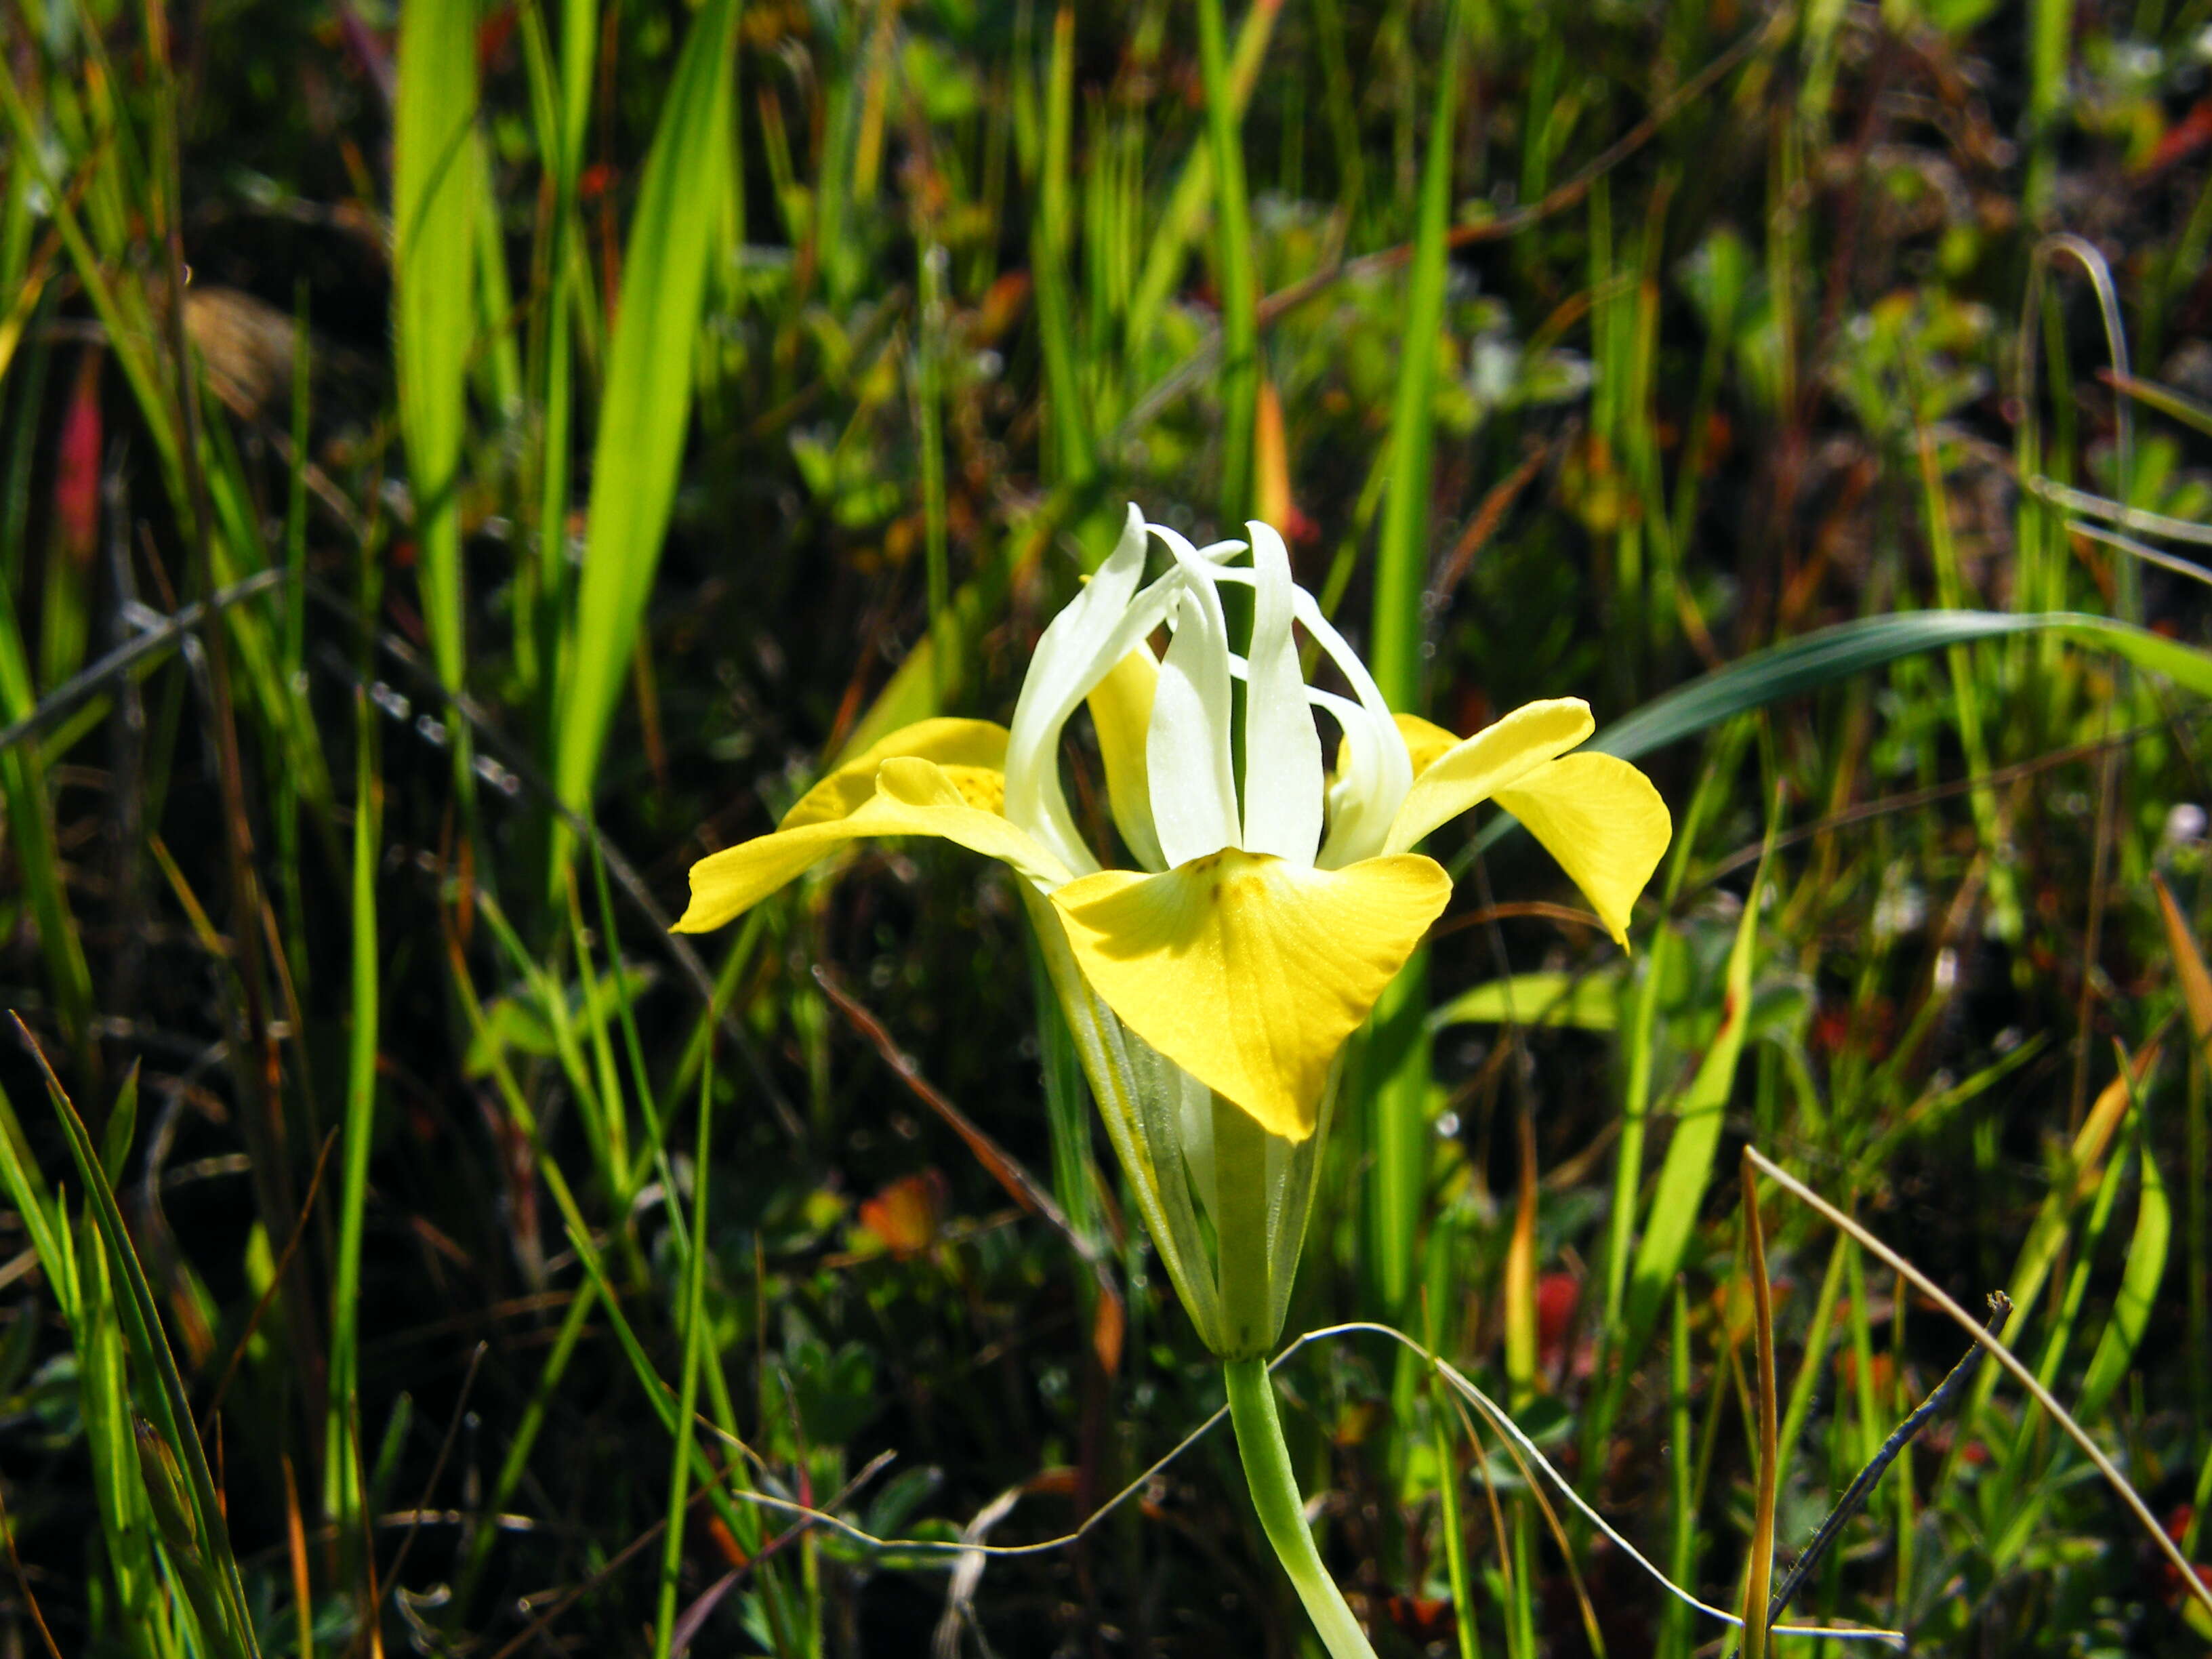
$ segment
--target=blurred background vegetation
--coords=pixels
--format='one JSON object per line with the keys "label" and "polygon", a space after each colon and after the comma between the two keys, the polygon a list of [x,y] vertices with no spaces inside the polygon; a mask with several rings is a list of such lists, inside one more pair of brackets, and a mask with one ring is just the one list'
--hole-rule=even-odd
{"label": "blurred background vegetation", "polygon": [[[1680,0],[1005,3],[1000,0],[7,2],[0,15],[0,987],[23,1024],[0,1060],[9,1208],[0,1213],[0,1652],[71,1654],[1293,1654],[1304,1638],[1219,1436],[1200,1441],[1071,1547],[986,1562],[920,1546],[1063,1535],[1206,1419],[1220,1385],[1148,1257],[1034,971],[1008,878],[957,853],[880,842],[697,948],[665,933],[692,859],[767,828],[830,759],[934,710],[1004,719],[1036,631],[1109,544],[1125,501],[1195,534],[1266,516],[1396,702],[1465,732],[1529,697],[1582,695],[1674,804],[1679,835],[1623,958],[1510,823],[1452,848],[1461,895],[1355,1063],[1291,1321],[1391,1320],[1486,1382],[1593,1502],[1682,1583],[1733,1606],[1753,1526],[1752,1306],[1730,1163],[1753,1141],[1967,1302],[2009,1288],[2014,1346],[2085,1419],[2191,1559],[2212,1558],[2212,1146],[2208,1146],[2203,575],[2212,474],[2212,9],[2204,0]],[[1308,1346],[1278,1374],[1326,1553],[1387,1655],[1710,1652],[1722,1628],[1676,1606],[1384,1343],[1347,1336]],[[2212,1626],[2090,1464],[1992,1368],[1899,1465],[1814,1582],[1806,1611],[1905,1628],[1929,1652],[2198,1652]],[[1892,1272],[1775,1194],[1765,1221],[1781,1354],[1784,1553],[1964,1344]]]}

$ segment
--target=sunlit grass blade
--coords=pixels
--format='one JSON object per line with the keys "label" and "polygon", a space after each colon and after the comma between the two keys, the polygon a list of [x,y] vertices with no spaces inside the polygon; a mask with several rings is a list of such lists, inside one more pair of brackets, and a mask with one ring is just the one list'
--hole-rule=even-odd
{"label": "sunlit grass blade", "polygon": [[[2134,1057],[2130,1065],[2101,1090],[2053,1173],[2053,1179],[2019,1249],[2006,1291],[2012,1306],[2022,1310],[2033,1308],[2073,1237],[2075,1212],[2094,1197],[2106,1173],[2106,1161],[2127,1112],[2133,1091],[2154,1069],[2161,1051],[2155,1042]],[[1988,1401],[1996,1379],[1993,1373],[1978,1379],[1965,1412],[1968,1422],[1976,1420]]]}
{"label": "sunlit grass blade", "polygon": [[[1127,344],[1133,355],[1141,355],[1151,341],[1161,313],[1182,275],[1192,246],[1205,230],[1214,193],[1216,151],[1210,143],[1193,149],[1157,224],[1149,228],[1145,264],[1138,276],[1127,315]],[[1240,27],[1227,70],[1231,118],[1241,123],[1281,9],[1280,0],[1255,0]]]}
{"label": "sunlit grass blade", "polygon": [[377,765],[375,719],[365,697],[356,696],[356,759],[351,891],[349,1031],[337,1237],[331,1280],[329,1418],[325,1427],[323,1512],[338,1525],[338,1537],[349,1540],[359,1535],[356,1501],[363,1486],[357,1436],[361,1259],[369,1160],[374,1140],[381,969],[376,894],[377,861],[380,854],[382,785]]}
{"label": "sunlit grass blade", "polygon": [[691,403],[693,350],[718,224],[716,211],[732,154],[737,0],[709,0],[692,19],[648,156],[624,256],[623,287],[599,416],[584,568],[563,652],[554,741],[554,784],[562,803],[579,811],[588,806],[600,757],[635,649],[672,508]]}
{"label": "sunlit grass blade", "polygon": [[[2127,1376],[2131,1363],[2149,1328],[2166,1264],[2172,1229],[2172,1204],[2157,1160],[2152,1136],[2145,1132],[2137,1136],[2137,1165],[2140,1178],[2136,1224],[2109,1318],[2099,1338],[2073,1405],[2078,1417],[2094,1419]],[[2140,1122],[2142,1103],[2133,1103]],[[2122,1078],[2132,1083],[2131,1075],[2124,1071]]]}
{"label": "sunlit grass blade", "polygon": [[53,174],[47,160],[53,154],[16,81],[13,62],[0,62],[0,98],[15,138],[15,154],[42,189],[71,264],[131,390],[157,453],[172,502],[183,510],[188,501],[171,380],[158,362],[152,343],[163,336],[155,325],[144,289],[133,282],[115,283],[102,248],[124,240],[124,228],[111,216],[104,229],[96,212],[90,229],[77,209],[77,193]]}
{"label": "sunlit grass blade", "polygon": [[[1409,276],[1403,342],[1392,412],[1389,479],[1376,560],[1370,667],[1391,708],[1416,714],[1425,707],[1422,598],[1428,569],[1429,502],[1437,347],[1443,327],[1449,222],[1463,16],[1456,3],[1449,9],[1421,189],[1419,225]],[[1426,1031],[1426,953],[1417,951],[1376,1005],[1360,1075],[1365,1097],[1358,1103],[1368,1145],[1366,1276],[1380,1307],[1400,1310],[1412,1281],[1413,1253],[1426,1167],[1431,1056]]]}
{"label": "sunlit grass blade", "polygon": [[[1252,227],[1246,189],[1242,130],[1231,81],[1220,0],[1198,0],[1201,72],[1206,100],[1208,140],[1216,178],[1215,249],[1222,342],[1218,382],[1222,421],[1219,445],[1219,529],[1224,535],[1235,535],[1249,512],[1253,495],[1253,447],[1260,380]],[[1444,142],[1449,146],[1449,122],[1443,121]]]}
{"label": "sunlit grass blade", "polygon": [[[88,1039],[94,1003],[91,975],[76,924],[70,912],[63,870],[54,837],[51,800],[35,737],[0,751],[0,792],[5,792],[7,833],[15,852],[16,872],[36,920],[39,940],[64,1038],[72,1048],[81,1049]],[[0,714],[11,725],[28,718],[37,706],[10,593],[0,583]]]}
{"label": "sunlit grass blade", "polygon": [[480,191],[473,137],[477,96],[475,16],[466,6],[423,5],[406,8],[400,20],[394,129],[393,221],[394,326],[401,425],[410,466],[422,601],[437,672],[447,685],[459,688],[465,681],[459,501],[467,374],[474,323],[475,217]]}
{"label": "sunlit grass blade", "polygon": [[[1071,208],[1075,14],[1072,6],[1063,5],[1055,15],[1041,109],[1033,112],[1032,124],[1039,140],[1036,163],[1037,204],[1030,237],[1038,332],[1045,374],[1050,453],[1058,480],[1079,485],[1091,478],[1097,467],[1097,441],[1081,372],[1082,355],[1069,270],[1072,240]],[[933,643],[943,652],[943,635],[933,632]],[[1024,72],[1021,81],[1025,92],[1031,82]]]}

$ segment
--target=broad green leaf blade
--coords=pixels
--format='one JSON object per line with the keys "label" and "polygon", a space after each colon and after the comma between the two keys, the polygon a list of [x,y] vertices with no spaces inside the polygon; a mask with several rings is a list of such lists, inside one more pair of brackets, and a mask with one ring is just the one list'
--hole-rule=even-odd
{"label": "broad green leaf blade", "polygon": [[2084,646],[2111,651],[2140,667],[2165,676],[2197,696],[2212,696],[2212,655],[2112,618],[2066,612],[2020,614],[1939,610],[1865,618],[1834,627],[1750,656],[1692,681],[1600,732],[1587,747],[1630,760],[1704,730],[1735,714],[1837,683],[1861,672],[1911,655],[1981,640],[2036,632],[2051,632]]}
{"label": "broad green leaf blade", "polygon": [[561,802],[579,811],[586,807],[653,580],[672,504],[690,406],[694,339],[697,332],[733,139],[734,40],[738,0],[707,0],[691,24],[648,158],[626,251],[623,286],[598,426],[584,568],[562,667],[555,761],[556,786]]}
{"label": "broad green leaf blade", "polygon": [[455,3],[402,7],[394,123],[394,254],[396,348],[401,425],[411,474],[422,600],[438,672],[447,686],[460,687],[465,666],[458,487],[465,411],[465,382],[472,337],[474,216],[478,185],[472,131],[477,97],[474,8]]}
{"label": "broad green leaf blade", "polygon": [[[1936,610],[1859,619],[1761,651],[1689,682],[1601,730],[1583,749],[1632,760],[1713,727],[1738,714],[1842,682],[1855,674],[1915,654],[1983,640],[2038,633],[2052,635],[2089,648],[2106,650],[2200,696],[2212,697],[2212,653],[2112,618],[2073,612],[2021,613]],[[1484,853],[1521,826],[1502,812],[1474,839],[1474,850]]]}

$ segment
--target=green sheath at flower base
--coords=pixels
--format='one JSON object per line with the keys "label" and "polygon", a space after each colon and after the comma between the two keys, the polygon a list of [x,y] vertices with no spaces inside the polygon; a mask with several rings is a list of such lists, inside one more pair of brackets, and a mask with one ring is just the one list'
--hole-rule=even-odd
{"label": "green sheath at flower base", "polygon": [[[1528,705],[1467,738],[1389,709],[1369,672],[1292,575],[1282,538],[1265,524],[1248,525],[1249,539],[1200,548],[1131,510],[1119,545],[1041,636],[1010,724],[933,720],[892,734],[811,789],[774,832],[698,862],[680,932],[719,927],[854,840],[935,835],[1003,861],[1018,874],[1051,981],[1139,1212],[1200,1340],[1225,1360],[1240,1448],[1263,1525],[1335,1659],[1372,1657],[1306,1534],[1261,1358],[1279,1338],[1346,1045],[1449,900],[1449,878],[1416,847],[1436,827],[1487,799],[1517,816],[1582,889],[1616,941],[1671,835],[1667,808],[1639,771],[1610,757],[1571,753],[1594,729],[1587,706],[1570,698]],[[1062,736],[1082,708],[1090,709],[1126,863],[1111,866],[1080,836],[1060,783]],[[1309,687],[1301,672],[1300,632],[1340,675],[1350,696]],[[1325,769],[1319,719],[1335,728],[1334,769]],[[1250,589],[1249,605],[1224,606],[1226,586]],[[1229,636],[1232,611],[1252,618],[1242,641]]]}

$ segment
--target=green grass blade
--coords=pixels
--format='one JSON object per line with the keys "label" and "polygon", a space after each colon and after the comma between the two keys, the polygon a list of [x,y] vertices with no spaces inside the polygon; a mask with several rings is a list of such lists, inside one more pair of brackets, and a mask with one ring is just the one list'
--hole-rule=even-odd
{"label": "green grass blade", "polygon": [[1634,1365],[1659,1316],[1668,1289],[1679,1272],[1714,1167],[1748,1023],[1759,915],[1778,817],[1770,821],[1766,848],[1746,900],[1726,968],[1723,1023],[1680,1103],[1676,1126],[1658,1176],[1649,1217],[1632,1265],[1625,1301],[1620,1341],[1612,1358],[1622,1376]]}
{"label": "green grass blade", "polygon": [[731,156],[738,0],[708,0],[691,23],[649,155],[626,250],[623,285],[599,414],[584,569],[562,665],[554,780],[560,800],[575,811],[585,810],[650,593],[672,503],[691,400],[693,344],[699,324],[717,219],[701,204],[720,202]]}
{"label": "green grass blade", "polygon": [[[685,1497],[690,1462],[696,1448],[693,1430],[704,1336],[704,1286],[708,1247],[708,1200],[710,1186],[710,1129],[714,1073],[711,1062],[702,1073],[696,1158],[693,1170],[694,1203],[681,1317],[683,1352],[674,1452],[665,1526],[659,1589],[653,1647],[654,1659],[668,1659],[676,1619],[685,1522],[690,1507]],[[678,1196],[672,1188],[667,1199],[672,1206]]]}
{"label": "green grass blade", "polygon": [[349,1024],[336,1255],[332,1270],[329,1416],[325,1431],[324,1514],[339,1523],[340,1538],[358,1537],[360,1522],[354,1508],[363,1488],[356,1439],[360,1268],[369,1159],[374,1137],[380,981],[375,878],[380,843],[381,783],[377,769],[375,719],[365,698],[356,697],[357,754],[351,884]]}
{"label": "green grass blade", "polygon": [[[1257,410],[1259,377],[1255,280],[1241,127],[1227,62],[1221,0],[1198,0],[1198,20],[1210,150],[1217,179],[1218,204],[1214,214],[1222,339],[1219,388],[1222,406],[1219,495],[1221,534],[1234,536],[1249,512],[1253,486],[1253,444]],[[1443,142],[1448,157],[1450,136],[1446,120]],[[1430,354],[1418,351],[1408,356],[1431,362]]]}
{"label": "green grass blade", "polygon": [[[1151,230],[1145,264],[1137,279],[1127,315],[1127,343],[1132,354],[1142,354],[1183,270],[1189,250],[1205,228],[1213,197],[1215,152],[1209,143],[1197,147],[1190,155],[1157,227]],[[1241,122],[1282,6],[1278,0],[1261,0],[1250,7],[1241,27],[1227,71],[1233,118]]]}
{"label": "green grass blade", "polygon": [[2170,416],[2205,436],[2212,436],[2212,406],[2161,384],[2118,373],[2109,373],[2110,382],[2117,391]]}
{"label": "green grass blade", "polygon": [[465,669],[458,489],[465,416],[465,391],[474,313],[475,214],[479,189],[472,136],[477,95],[474,11],[464,4],[408,6],[401,16],[394,127],[393,255],[396,349],[401,426],[410,467],[422,608],[438,672],[447,685],[462,687]]}
{"label": "green grass blade", "polygon": [[[1377,558],[1370,666],[1392,708],[1417,713],[1424,704],[1421,667],[1422,599],[1428,565],[1428,514],[1437,342],[1442,329],[1462,15],[1454,5],[1437,84],[1405,323],[1406,341],[1392,416],[1390,479]],[[1429,1146],[1430,1046],[1427,1038],[1426,952],[1417,952],[1376,1004],[1366,1066],[1365,1113],[1370,1164],[1367,1196],[1370,1285],[1385,1310],[1398,1310],[1411,1285],[1413,1255]]]}
{"label": "green grass blade", "polygon": [[[1081,352],[1076,330],[1074,301],[1069,283],[1071,139],[1073,101],[1075,15],[1072,7],[1062,6],[1055,19],[1040,130],[1042,142],[1037,182],[1038,206],[1030,238],[1039,337],[1047,386],[1047,415],[1059,481],[1078,485],[1091,477],[1097,468],[1097,442],[1080,369]],[[933,630],[932,638],[942,647],[942,634]]]}
{"label": "green grass blade", "polygon": [[1377,553],[1370,666],[1386,700],[1395,710],[1418,714],[1423,705],[1420,648],[1424,623],[1421,603],[1428,570],[1429,501],[1433,450],[1433,406],[1444,309],[1459,59],[1462,36],[1462,7],[1452,6],[1422,179],[1419,221],[1404,313],[1402,353],[1395,386],[1390,432],[1390,475]]}
{"label": "green grass blade", "polygon": [[[2155,1048],[2135,1058],[2139,1077],[2126,1070],[2101,1091],[2053,1170],[2051,1182],[2016,1255],[2006,1291],[2014,1310],[2007,1330],[2014,1333],[2030,1317],[2050,1277],[2075,1240],[2075,1214],[2099,1188],[2135,1086],[2158,1060]],[[1997,1379],[1986,1372],[1977,1377],[1960,1415],[1961,1422],[1973,1423],[1989,1402]],[[1944,1468],[1947,1476],[1954,1469],[1960,1456],[1955,1447]]]}
{"label": "green grass blade", "polygon": [[65,1321],[74,1325],[75,1280],[68,1270],[70,1255],[67,1243],[66,1217],[34,1161],[9,1099],[0,1091],[0,1176],[43,1267]]}
{"label": "green grass blade", "polygon": [[[36,921],[39,940],[64,1038],[73,1049],[80,1049],[88,1040],[93,1009],[93,987],[79,933],[70,910],[52,818],[52,804],[35,738],[0,751],[0,793],[5,793],[7,833],[15,843],[16,870]],[[27,717],[37,705],[11,598],[4,584],[0,584],[0,714],[11,725]]]}
{"label": "green grass blade", "polygon": [[2172,1228],[2172,1205],[2148,1134],[2141,1139],[2139,1155],[2141,1182],[2136,1226],[2109,1322],[2102,1332],[2074,1405],[2076,1416],[2087,1420],[2100,1412],[2124,1379],[2149,1326],[2157,1291],[2165,1273]]}
{"label": "green grass blade", "polygon": [[216,1627],[204,1633],[226,1654],[258,1656],[252,1620],[229,1540],[223,1510],[200,1443],[187,1392],[168,1344],[155,1299],[141,1266],[91,1136],[42,1053],[18,1019],[17,1029],[37,1059],[77,1170],[112,1273],[122,1282],[116,1310],[130,1353],[151,1387],[136,1397],[152,1426],[182,1466],[179,1503],[188,1509],[202,1563],[177,1562],[180,1576],[201,1565],[211,1582],[213,1605],[221,1615]]}

